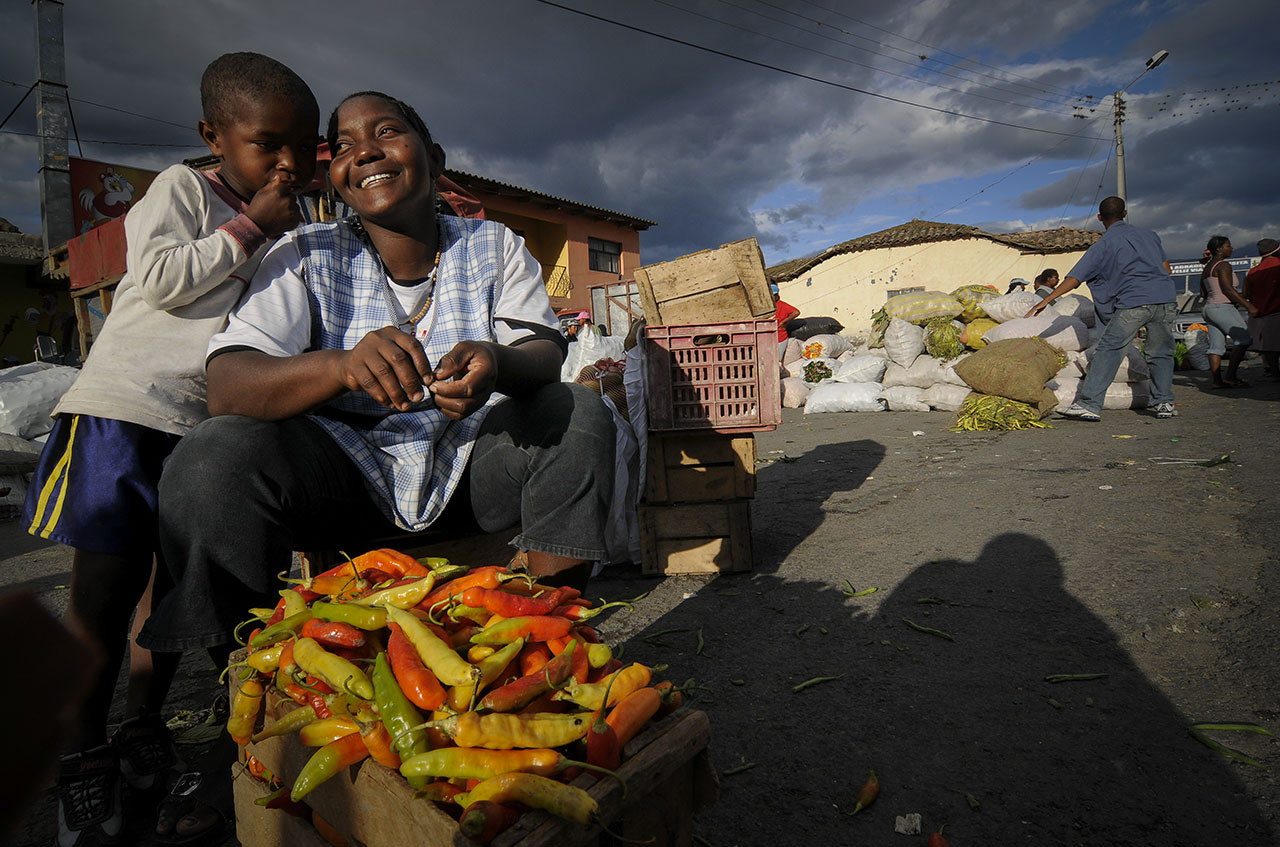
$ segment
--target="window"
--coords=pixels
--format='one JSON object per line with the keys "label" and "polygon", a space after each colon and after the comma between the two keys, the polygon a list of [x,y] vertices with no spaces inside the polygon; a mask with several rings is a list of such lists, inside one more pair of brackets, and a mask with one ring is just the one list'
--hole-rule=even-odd
{"label": "window", "polygon": [[621,275],[621,265],[620,261],[621,247],[620,243],[594,238],[588,238],[589,266],[591,270]]}
{"label": "window", "polygon": [[925,290],[923,286],[919,286],[917,287],[913,287],[890,290],[887,291],[887,299],[902,294],[921,291]]}

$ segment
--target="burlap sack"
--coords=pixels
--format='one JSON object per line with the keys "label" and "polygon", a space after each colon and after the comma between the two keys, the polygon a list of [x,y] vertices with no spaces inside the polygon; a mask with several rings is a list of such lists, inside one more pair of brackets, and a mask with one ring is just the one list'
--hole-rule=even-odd
{"label": "burlap sack", "polygon": [[976,392],[1008,398],[1030,404],[1040,404],[1044,396],[1046,382],[1056,374],[1059,368],[1059,352],[1041,338],[1016,338],[994,342],[968,356],[956,365],[954,371]]}

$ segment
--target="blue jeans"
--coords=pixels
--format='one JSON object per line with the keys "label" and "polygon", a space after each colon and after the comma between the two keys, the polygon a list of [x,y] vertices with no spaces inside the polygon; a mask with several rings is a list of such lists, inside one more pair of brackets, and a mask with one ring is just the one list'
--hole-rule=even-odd
{"label": "blue jeans", "polygon": [[1102,333],[1076,403],[1095,413],[1101,412],[1105,395],[1139,330],[1145,326],[1147,331],[1144,352],[1151,374],[1151,404],[1173,402],[1172,381],[1175,342],[1171,330],[1175,315],[1175,303],[1163,303],[1116,310]]}
{"label": "blue jeans", "polygon": [[1253,343],[1245,321],[1235,303],[1221,303],[1219,304],[1205,304],[1202,311],[1208,328],[1209,342],[1209,355],[1224,356],[1227,349],[1226,340],[1229,336],[1235,345],[1249,346]]}

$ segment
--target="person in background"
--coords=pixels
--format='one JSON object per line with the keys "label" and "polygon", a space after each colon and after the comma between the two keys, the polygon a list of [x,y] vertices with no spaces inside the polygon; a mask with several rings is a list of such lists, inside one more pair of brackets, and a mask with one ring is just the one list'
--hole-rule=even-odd
{"label": "person in background", "polygon": [[1048,296],[1058,284],[1060,280],[1058,270],[1050,268],[1042,271],[1034,280],[1034,293],[1041,297],[1042,299]]}
{"label": "person in background", "polygon": [[[1200,292],[1204,300],[1203,312],[1209,335],[1209,357],[1212,387],[1217,389],[1243,387],[1248,385],[1237,377],[1238,368],[1252,342],[1249,331],[1238,310],[1244,307],[1251,317],[1257,314],[1258,308],[1247,301],[1238,289],[1238,278],[1227,261],[1233,253],[1231,242],[1225,236],[1215,235],[1209,239],[1202,261],[1205,267],[1202,273]],[[1225,377],[1221,373],[1221,362],[1226,350],[1228,336],[1233,341]]]}
{"label": "person in background", "polygon": [[1132,226],[1124,220],[1127,214],[1123,198],[1112,196],[1101,201],[1098,217],[1106,229],[1100,240],[1090,247],[1053,291],[1025,314],[1028,318],[1040,313],[1054,300],[1088,281],[1098,315],[1106,322],[1077,401],[1061,413],[1064,417],[1093,422],[1098,422],[1106,393],[1139,330],[1146,328],[1144,353],[1151,370],[1151,408],[1158,419],[1170,419],[1176,415],[1172,386],[1174,343],[1172,332],[1175,309],[1175,287],[1161,241],[1156,233]]}
{"label": "person in background", "polygon": [[780,299],[780,290],[777,284],[770,283],[770,290],[775,303],[775,318],[778,329],[778,340],[781,344],[787,340],[788,334],[785,328],[785,324],[797,317],[800,309]]}
{"label": "person in background", "polygon": [[1253,342],[1253,348],[1263,356],[1267,378],[1280,381],[1280,254],[1280,241],[1265,237],[1256,243],[1261,261],[1247,272],[1244,287],[1244,297],[1256,309],[1248,322],[1248,329]]}
{"label": "person in background", "polygon": [[1017,291],[1025,291],[1029,283],[1025,279],[1019,278],[1013,278],[1010,282],[1006,290],[1006,295],[1011,294]]}
{"label": "person in background", "polygon": [[[169,588],[169,578],[158,540],[158,488],[162,465],[186,433],[208,417],[204,361],[209,338],[220,331],[271,241],[300,223],[297,195],[313,179],[318,141],[318,104],[305,82],[281,63],[256,53],[233,53],[215,59],[202,74],[199,136],[222,164],[216,172],[199,172],[181,164],[165,169],[125,219],[128,264],[109,315],[78,378],[55,409],[56,420],[29,490],[24,519],[29,533],[75,548],[67,618],[103,645],[106,654],[61,762],[57,781],[60,847],[118,843],[123,824],[121,777],[135,793],[160,793],[181,766],[160,712],[181,654],[130,648],[129,684],[123,724],[108,738],[107,720],[133,622],[135,632]],[[199,808],[185,799],[160,806],[156,837],[193,845],[198,837],[222,838],[226,820],[211,807]]]}

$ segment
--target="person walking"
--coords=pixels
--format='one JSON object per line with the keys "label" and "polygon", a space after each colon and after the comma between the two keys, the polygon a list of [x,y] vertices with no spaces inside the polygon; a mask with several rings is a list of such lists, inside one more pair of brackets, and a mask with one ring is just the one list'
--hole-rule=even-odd
{"label": "person walking", "polygon": [[1106,230],[1098,242],[1091,246],[1053,291],[1026,313],[1027,318],[1039,314],[1052,302],[1085,282],[1089,285],[1099,319],[1105,324],[1077,401],[1060,414],[1072,419],[1099,422],[1105,395],[1139,330],[1146,328],[1144,351],[1151,373],[1151,408],[1160,420],[1176,416],[1172,388],[1174,341],[1171,329],[1175,314],[1175,286],[1160,238],[1153,232],[1130,225],[1124,220],[1127,212],[1123,198],[1111,195],[1100,203],[1098,217]]}
{"label": "person walking", "polygon": [[[1202,261],[1205,267],[1202,273],[1200,291],[1204,301],[1203,312],[1209,335],[1209,360],[1213,389],[1244,387],[1248,384],[1237,380],[1238,368],[1252,342],[1251,335],[1238,309],[1244,308],[1253,318],[1259,310],[1239,292],[1238,279],[1227,260],[1233,253],[1232,243],[1225,236],[1215,235],[1209,239]],[[1221,372],[1222,357],[1226,354],[1228,337],[1233,342],[1225,378]]]}
{"label": "person walking", "polygon": [[1280,380],[1280,241],[1266,237],[1256,243],[1261,261],[1246,273],[1244,295],[1256,311],[1249,320],[1248,329],[1252,339],[1254,349],[1261,353],[1264,361],[1266,376],[1273,380]]}

